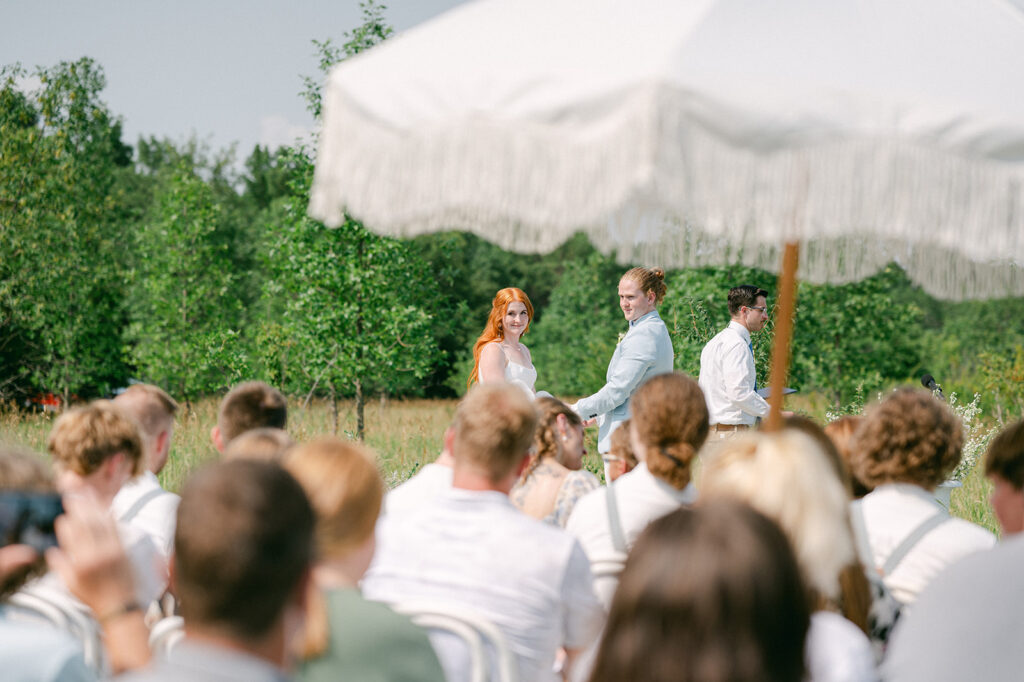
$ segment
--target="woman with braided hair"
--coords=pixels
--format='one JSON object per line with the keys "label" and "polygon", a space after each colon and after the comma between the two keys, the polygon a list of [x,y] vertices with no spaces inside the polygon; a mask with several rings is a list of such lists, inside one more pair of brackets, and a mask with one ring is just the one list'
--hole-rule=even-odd
{"label": "woman with braided hair", "polygon": [[537,398],[536,406],[540,416],[534,439],[534,453],[521,478],[510,494],[513,504],[530,516],[559,526],[564,527],[577,500],[600,485],[594,474],[582,469],[582,459],[586,452],[583,443],[583,427],[579,416],[559,400],[549,397]]}

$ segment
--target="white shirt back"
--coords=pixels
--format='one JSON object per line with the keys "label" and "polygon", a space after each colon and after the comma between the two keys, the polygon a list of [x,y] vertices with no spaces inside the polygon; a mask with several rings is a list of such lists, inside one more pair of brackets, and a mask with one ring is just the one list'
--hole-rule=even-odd
{"label": "white shirt back", "polygon": [[166,491],[161,487],[155,474],[149,471],[145,472],[127,483],[119,490],[111,505],[111,512],[118,520],[139,530],[149,536],[166,561],[172,552],[176,523],[176,511],[181,498],[177,495]]}
{"label": "white shirt back", "polygon": [[[558,647],[583,648],[592,642],[603,622],[603,611],[594,594],[589,564],[579,544],[564,531],[526,516],[513,507],[507,496],[499,492],[452,489],[406,513],[390,513],[380,519],[377,530],[377,553],[362,585],[365,597],[394,604],[413,601],[441,602],[469,609],[502,630],[517,661],[520,680],[554,680],[553,667]],[[466,649],[457,639],[432,631],[431,638],[449,681],[468,680]]]}
{"label": "white shirt back", "polygon": [[698,382],[705,396],[711,424],[738,424],[753,425],[757,417],[765,417],[770,410],[767,401],[755,392],[756,372],[751,346],[750,332],[738,322],[731,321],[728,326],[711,339],[702,350]]}

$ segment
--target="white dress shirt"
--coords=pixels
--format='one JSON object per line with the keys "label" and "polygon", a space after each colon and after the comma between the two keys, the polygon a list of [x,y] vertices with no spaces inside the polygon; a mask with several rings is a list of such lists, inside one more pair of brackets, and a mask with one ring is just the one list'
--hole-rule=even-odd
{"label": "white dress shirt", "polygon": [[[931,581],[950,564],[973,552],[990,549],[997,541],[991,532],[965,520],[953,517],[928,532],[921,539],[883,581],[894,597],[904,604],[910,604]],[[881,485],[860,500],[852,502],[862,511],[871,557],[860,557],[867,567],[882,567],[890,555],[915,528],[942,508],[931,493],[916,485],[899,483]]]}
{"label": "white dress shirt", "polygon": [[811,615],[810,627],[806,636],[805,655],[808,682],[875,682],[880,679],[869,639],[857,626],[839,614],[827,611],[817,611]]}
{"label": "white dress shirt", "polygon": [[383,513],[401,513],[419,506],[426,501],[431,500],[452,487],[453,473],[453,467],[430,463],[424,466],[412,477],[388,492],[384,498]]}
{"label": "white dress shirt", "polygon": [[765,417],[770,410],[767,401],[755,392],[756,372],[749,331],[736,321],[732,322],[707,343],[701,353],[698,383],[704,393],[709,413],[710,424],[736,424],[753,425],[757,417]]}
{"label": "white dress shirt", "polygon": [[[621,527],[628,551],[649,523],[681,507],[696,502],[697,490],[691,482],[681,491],[653,475],[643,462],[629,472],[620,477],[613,483]],[[608,487],[601,487],[578,500],[565,528],[578,539],[590,562],[595,563],[621,560],[625,558],[614,547],[609,523],[607,501]],[[604,573],[594,578],[595,590],[605,608],[609,607],[618,582],[618,575]]]}
{"label": "white dress shirt", "polygon": [[[565,531],[522,514],[502,492],[452,489],[405,513],[390,513],[380,518],[377,528],[377,552],[361,587],[366,598],[396,604],[420,601],[440,602],[471,611],[501,629],[518,664],[519,680],[556,680],[553,668],[558,648],[581,649],[593,642],[603,622],[603,611],[594,593],[589,564],[578,542]],[[449,681],[469,680],[468,651],[459,639],[438,630],[429,634]]]}
{"label": "white dress shirt", "polygon": [[151,538],[153,542],[167,561],[172,553],[176,521],[176,512],[181,497],[165,490],[161,487],[155,474],[148,470],[126,483],[118,492],[111,505],[111,512],[118,520],[140,530]]}

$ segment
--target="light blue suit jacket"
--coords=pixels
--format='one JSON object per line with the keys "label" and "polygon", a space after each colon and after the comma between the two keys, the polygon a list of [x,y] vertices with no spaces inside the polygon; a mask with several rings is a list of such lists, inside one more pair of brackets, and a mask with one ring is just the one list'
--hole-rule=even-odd
{"label": "light blue suit jacket", "polygon": [[672,371],[674,356],[671,340],[666,327],[655,309],[632,323],[628,331],[613,353],[606,375],[606,384],[596,393],[577,402],[574,407],[583,419],[600,418],[598,449],[601,455],[609,451],[611,434],[619,424],[629,418],[629,404],[631,395],[650,377]]}

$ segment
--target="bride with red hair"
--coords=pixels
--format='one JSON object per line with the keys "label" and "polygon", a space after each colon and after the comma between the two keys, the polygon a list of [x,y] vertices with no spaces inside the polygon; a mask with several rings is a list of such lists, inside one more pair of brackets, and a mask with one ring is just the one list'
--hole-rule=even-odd
{"label": "bride with red hair", "polygon": [[476,342],[473,349],[474,365],[467,383],[467,387],[478,381],[482,383],[502,381],[515,384],[534,396],[534,386],[537,376],[528,348],[519,341],[527,331],[534,314],[533,305],[523,290],[513,287],[498,290],[495,296],[485,329]]}

